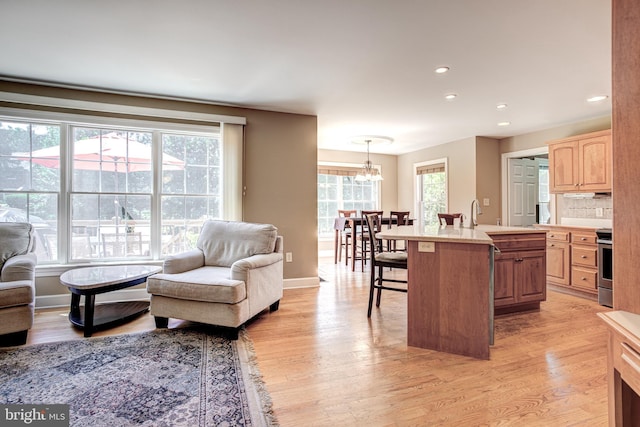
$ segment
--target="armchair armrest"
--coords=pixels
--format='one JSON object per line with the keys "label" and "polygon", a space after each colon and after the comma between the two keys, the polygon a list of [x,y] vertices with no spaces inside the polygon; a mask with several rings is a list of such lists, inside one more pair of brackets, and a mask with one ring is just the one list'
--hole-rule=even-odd
{"label": "armchair armrest", "polygon": [[34,282],[35,278],[35,267],[38,259],[34,253],[28,253],[23,255],[18,255],[10,258],[5,262],[0,275],[0,281],[5,282],[20,281],[25,280]]}
{"label": "armchair armrest", "polygon": [[283,261],[282,253],[278,253],[274,252],[269,254],[259,254],[251,256],[251,257],[239,260],[233,263],[231,267],[231,279],[236,280],[246,280],[247,274],[248,271],[269,266]]}
{"label": "armchair armrest", "polygon": [[200,249],[195,249],[184,253],[173,255],[166,258],[163,263],[163,273],[168,274],[174,274],[196,269],[204,266],[204,254]]}

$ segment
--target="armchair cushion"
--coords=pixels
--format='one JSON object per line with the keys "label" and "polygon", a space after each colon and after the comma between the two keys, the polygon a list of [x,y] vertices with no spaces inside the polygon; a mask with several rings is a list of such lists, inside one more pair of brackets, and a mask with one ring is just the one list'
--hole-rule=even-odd
{"label": "armchair cushion", "polygon": [[0,268],[1,270],[7,260],[17,255],[23,255],[31,252],[34,246],[35,239],[33,235],[33,228],[31,224],[25,223],[4,223],[0,230],[0,240],[2,243],[0,246]]}
{"label": "armchair cushion", "polygon": [[244,281],[229,279],[229,269],[225,267],[218,267],[206,266],[191,271],[174,274],[160,273],[152,276],[153,280],[147,280],[147,290],[150,294],[186,300],[199,301],[234,304],[246,298],[246,286]]}
{"label": "armchair cushion", "polygon": [[28,305],[33,303],[35,295],[34,294],[34,287],[31,281],[23,280],[22,281],[0,282],[0,308],[5,308],[23,305]]}
{"label": "armchair cushion", "polygon": [[235,261],[253,256],[257,254],[269,254],[274,252],[277,236],[277,228],[270,224],[260,224],[240,222],[210,220],[204,223],[196,245],[204,254],[204,263],[208,266],[215,266],[230,267]]}

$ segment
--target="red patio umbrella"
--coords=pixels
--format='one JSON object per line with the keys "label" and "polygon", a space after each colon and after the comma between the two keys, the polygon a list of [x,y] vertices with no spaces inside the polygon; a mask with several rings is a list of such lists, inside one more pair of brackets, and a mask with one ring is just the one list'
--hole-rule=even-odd
{"label": "red patio umbrella", "polygon": [[[111,133],[100,136],[76,141],[73,146],[73,169],[102,171],[125,172],[147,171],[151,169],[151,146],[131,139],[124,138],[115,133]],[[60,167],[60,146],[54,146],[30,152],[13,154],[21,160],[29,160],[34,163],[53,168]],[[184,169],[185,162],[163,152],[162,159],[163,170],[180,170]]]}

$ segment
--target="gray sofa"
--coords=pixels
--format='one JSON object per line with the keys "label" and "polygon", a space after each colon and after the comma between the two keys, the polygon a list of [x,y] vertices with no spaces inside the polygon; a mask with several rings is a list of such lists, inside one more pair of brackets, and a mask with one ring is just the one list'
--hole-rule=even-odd
{"label": "gray sofa", "polygon": [[35,253],[35,238],[33,226],[28,223],[0,223],[0,346],[8,346],[26,344],[28,331],[33,325],[35,298],[35,268],[37,261]]}
{"label": "gray sofa", "polygon": [[237,338],[238,329],[248,320],[268,307],[273,311],[277,310],[283,294],[283,252],[282,237],[277,235],[277,227],[268,224],[210,220],[204,223],[196,244],[197,249],[167,258],[163,265],[163,272],[149,277],[147,281],[147,290],[151,295],[150,313],[155,316],[157,328],[167,327],[169,317],[226,327],[231,338]]}

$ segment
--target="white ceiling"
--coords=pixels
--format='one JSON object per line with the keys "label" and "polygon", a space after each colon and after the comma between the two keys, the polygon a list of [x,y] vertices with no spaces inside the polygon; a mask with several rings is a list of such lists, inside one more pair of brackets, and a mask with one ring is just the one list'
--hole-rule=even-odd
{"label": "white ceiling", "polygon": [[[473,136],[501,138],[610,114],[611,99],[592,104],[585,102],[588,96],[611,93],[611,48],[610,0],[272,0],[268,1],[172,0],[131,0],[124,2],[73,0],[0,0],[0,76],[84,87],[176,97],[318,116],[318,147],[361,152],[366,146],[350,144],[351,137],[364,134],[385,135],[395,139],[392,145],[371,146],[371,152],[398,154]],[[451,72],[437,76],[432,70],[445,64]],[[443,99],[446,93],[459,94],[453,102]],[[508,103],[508,109],[497,111],[497,103]],[[500,121],[511,121],[511,126],[498,127]]]}

